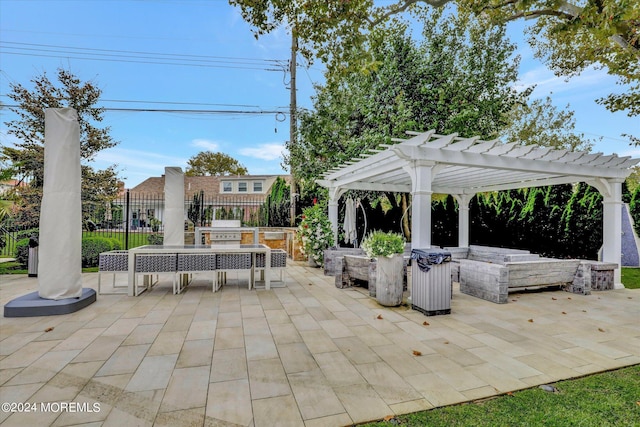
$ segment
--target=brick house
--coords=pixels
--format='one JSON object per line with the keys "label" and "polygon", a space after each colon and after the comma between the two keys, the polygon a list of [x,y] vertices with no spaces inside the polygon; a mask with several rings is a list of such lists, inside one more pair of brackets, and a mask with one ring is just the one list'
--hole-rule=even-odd
{"label": "brick house", "polygon": [[[216,219],[240,219],[244,221],[249,221],[266,199],[277,178],[282,178],[289,184],[291,175],[235,175],[233,176],[185,176],[185,220],[188,210],[194,206],[194,196],[200,199],[200,209],[207,220]],[[145,227],[150,225],[150,219],[155,218],[162,221],[164,210],[164,175],[157,177],[150,177],[130,190],[132,227]]]}

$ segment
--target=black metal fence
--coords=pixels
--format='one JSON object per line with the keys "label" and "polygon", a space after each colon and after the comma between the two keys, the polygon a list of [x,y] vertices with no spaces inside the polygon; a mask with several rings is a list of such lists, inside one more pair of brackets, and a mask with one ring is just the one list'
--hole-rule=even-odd
{"label": "black metal fence", "polygon": [[[119,240],[121,248],[129,248],[151,243],[163,234],[164,216],[164,194],[149,194],[131,193],[127,190],[122,196],[108,202],[83,200],[83,237],[100,236]],[[185,226],[210,226],[213,220],[240,220],[244,226],[283,226],[289,224],[279,222],[288,221],[289,201],[272,206],[262,198],[246,196],[227,196],[209,197],[201,192],[185,197]],[[15,257],[17,243],[33,234],[34,230],[16,226],[8,218],[0,226],[0,257]]]}

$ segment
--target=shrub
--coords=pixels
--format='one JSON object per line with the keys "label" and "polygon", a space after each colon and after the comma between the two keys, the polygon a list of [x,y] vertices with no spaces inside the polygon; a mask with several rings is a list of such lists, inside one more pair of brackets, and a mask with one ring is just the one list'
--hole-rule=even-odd
{"label": "shrub", "polygon": [[82,239],[82,267],[94,267],[98,266],[100,253],[109,251],[114,249],[114,244],[113,239],[101,237],[86,237]]}
{"label": "shrub", "polygon": [[26,267],[28,263],[29,239],[30,238],[24,238],[17,241],[15,247],[15,252],[14,256],[17,262]]}
{"label": "shrub", "polygon": [[364,238],[361,245],[362,248],[369,257],[390,257],[395,254],[400,254],[404,252],[404,247],[405,243],[403,237],[398,233],[378,231],[373,231]]}
{"label": "shrub", "polygon": [[147,239],[149,244],[152,245],[162,245],[163,243],[163,235],[154,233],[149,235],[148,235]]}
{"label": "shrub", "polygon": [[324,261],[323,256],[324,250],[333,245],[333,232],[331,228],[331,224],[325,212],[325,206],[321,204],[317,204],[303,210],[302,220],[298,228],[297,236],[302,246],[302,250],[304,254],[311,257],[317,264],[322,265]]}

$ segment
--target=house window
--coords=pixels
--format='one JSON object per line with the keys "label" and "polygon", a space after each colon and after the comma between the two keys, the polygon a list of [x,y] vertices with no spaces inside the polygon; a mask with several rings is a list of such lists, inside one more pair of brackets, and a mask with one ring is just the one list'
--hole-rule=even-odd
{"label": "house window", "polygon": [[238,182],[238,192],[247,192],[247,182]]}
{"label": "house window", "polygon": [[257,182],[253,182],[253,192],[260,192],[260,194],[263,190],[263,186],[261,181],[255,181]]}
{"label": "house window", "polygon": [[232,192],[232,182],[230,182],[226,181],[222,183],[224,193],[228,193]]}

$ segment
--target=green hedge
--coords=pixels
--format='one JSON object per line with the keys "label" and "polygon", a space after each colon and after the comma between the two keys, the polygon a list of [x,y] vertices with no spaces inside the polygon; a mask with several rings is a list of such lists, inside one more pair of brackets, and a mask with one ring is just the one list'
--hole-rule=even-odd
{"label": "green hedge", "polygon": [[[98,266],[99,258],[99,253],[114,250],[120,250],[122,247],[120,239],[100,237],[86,237],[82,239],[82,267],[85,268]],[[28,262],[29,238],[23,238],[16,243],[15,256],[17,262],[26,267]]]}
{"label": "green hedge", "polygon": [[114,238],[96,237],[87,237],[82,239],[82,267],[85,268],[98,266],[100,253],[115,250],[121,249],[121,244],[119,240]]}

